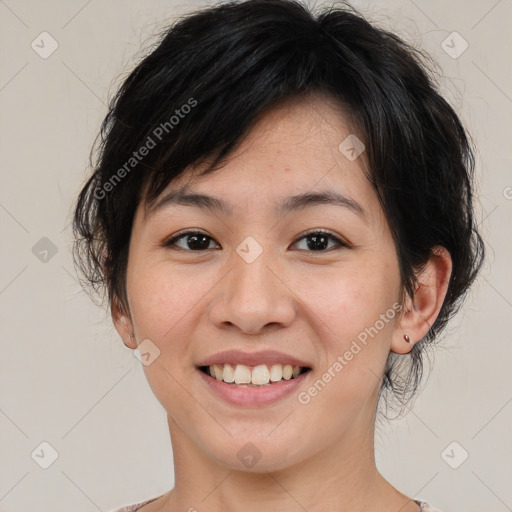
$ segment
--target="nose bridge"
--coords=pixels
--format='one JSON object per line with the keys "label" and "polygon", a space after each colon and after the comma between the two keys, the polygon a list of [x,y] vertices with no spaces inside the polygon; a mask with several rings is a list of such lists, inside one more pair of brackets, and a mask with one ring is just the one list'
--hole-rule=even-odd
{"label": "nose bridge", "polygon": [[230,263],[231,271],[224,282],[221,292],[221,296],[214,309],[212,320],[219,325],[224,324],[235,325],[241,330],[248,333],[256,333],[269,324],[289,324],[293,319],[295,312],[292,296],[277,276],[279,266],[276,259],[270,250],[265,250],[253,240],[245,239],[232,255]]}
{"label": "nose bridge", "polygon": [[244,256],[244,248],[242,245],[237,251],[237,255],[233,257],[232,267],[233,271],[233,284],[232,293],[238,295],[239,299],[249,300],[257,298],[268,303],[272,302],[272,298],[276,295],[275,276],[271,269],[275,264],[269,250],[263,251],[255,257],[252,253],[254,249],[250,247],[250,251]]}

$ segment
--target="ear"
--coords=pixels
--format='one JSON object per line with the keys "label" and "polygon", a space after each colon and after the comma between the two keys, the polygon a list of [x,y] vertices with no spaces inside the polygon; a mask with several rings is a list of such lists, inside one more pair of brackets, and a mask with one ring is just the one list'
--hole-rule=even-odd
{"label": "ear", "polygon": [[[400,319],[396,322],[391,343],[391,351],[400,354],[406,354],[412,350],[414,343],[422,339],[436,320],[444,301],[450,280],[452,268],[452,261],[449,252],[443,247],[435,246],[428,261],[417,277],[418,284],[413,297],[407,297]],[[408,336],[410,341],[403,337]]]}
{"label": "ear", "polygon": [[131,349],[136,349],[137,345],[134,333],[133,326],[129,312],[126,312],[126,308],[121,305],[117,299],[112,299],[111,312],[114,325],[124,344]]}

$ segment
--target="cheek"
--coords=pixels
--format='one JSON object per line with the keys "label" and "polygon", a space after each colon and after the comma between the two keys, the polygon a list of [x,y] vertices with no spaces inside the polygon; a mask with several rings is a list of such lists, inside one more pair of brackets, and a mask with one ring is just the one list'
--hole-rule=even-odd
{"label": "cheek", "polygon": [[389,353],[391,334],[401,306],[396,302],[399,288],[397,271],[384,272],[380,271],[339,272],[327,279],[312,279],[304,283],[303,296],[308,298],[306,304],[312,312],[311,318],[316,318],[315,328],[324,351],[315,381],[298,398],[309,414],[319,414],[318,421],[325,411],[329,411],[329,422],[323,426],[334,436],[345,428],[349,428],[351,422],[361,414],[369,414],[368,422],[374,409],[365,407],[369,400],[376,400],[381,384],[381,379]]}
{"label": "cheek", "polygon": [[179,271],[168,265],[152,263],[138,266],[136,271],[128,274],[128,295],[132,314],[140,336],[162,341],[176,339],[175,331],[183,329],[188,315],[194,315],[194,309],[199,307],[201,299],[212,285],[207,279],[202,279],[194,278],[194,272],[181,269]]}
{"label": "cheek", "polygon": [[376,337],[375,330],[376,326],[379,337],[384,338],[390,333],[396,313],[399,284],[398,267],[392,265],[385,267],[374,260],[371,264],[352,265],[344,268],[330,270],[322,275],[310,275],[301,281],[301,287],[300,296],[309,309],[321,320],[325,331],[331,335],[327,338],[333,340],[330,344],[337,350],[342,350],[361,334],[360,338],[364,340],[364,334],[371,330],[372,337]]}
{"label": "cheek", "polygon": [[156,397],[172,418],[180,418],[195,417],[197,406],[184,391],[190,376],[195,370],[192,358],[190,341],[195,324],[194,317],[201,306],[201,300],[212,285],[205,280],[194,278],[193,274],[182,270],[178,271],[168,265],[153,262],[149,264],[134,266],[135,272],[128,272],[128,295],[132,317],[137,335],[140,340],[150,339],[158,348],[159,352],[157,357],[151,364],[143,366],[147,381]]}

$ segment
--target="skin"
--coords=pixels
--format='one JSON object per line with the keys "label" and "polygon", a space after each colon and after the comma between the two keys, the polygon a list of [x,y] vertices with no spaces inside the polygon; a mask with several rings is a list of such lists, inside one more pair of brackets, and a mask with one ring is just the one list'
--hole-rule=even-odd
{"label": "skin", "polygon": [[[174,458],[175,488],[142,508],[142,512],[187,510],[230,511],[260,511],[262,503],[272,511],[325,510],[418,512],[418,505],[388,484],[376,469],[374,455],[374,423],[379,391],[389,351],[405,354],[413,347],[403,339],[406,333],[413,342],[423,337],[436,317],[444,299],[451,270],[450,254],[439,247],[417,279],[420,285],[413,300],[404,300],[402,314],[390,319],[360,352],[306,405],[300,403],[295,392],[274,404],[256,408],[229,405],[211,392],[197,374],[196,365],[206,357],[230,348],[250,352],[272,348],[307,361],[312,369],[298,391],[306,391],[350,347],[353,340],[403,298],[397,256],[390,230],[376,195],[364,173],[364,155],[350,162],[337,147],[353,131],[342,111],[326,98],[315,96],[287,101],[261,118],[223,167],[204,177],[196,176],[201,167],[190,169],[162,194],[186,185],[192,191],[217,197],[231,204],[232,216],[191,206],[172,204],[157,210],[138,205],[129,248],[126,314],[114,307],[114,323],[125,344],[131,348],[148,338],[160,349],[160,356],[144,370],[151,388],[167,413]],[[334,190],[359,203],[364,215],[339,205],[316,205],[277,216],[273,204],[293,194]],[[185,228],[197,228],[212,238],[208,250],[191,251],[184,236],[174,249],[163,243]],[[321,252],[308,249],[303,233],[312,228],[324,229],[350,246],[339,246],[333,238]],[[247,236],[252,236],[264,250],[250,265],[235,250]],[[244,466],[236,453],[250,441],[263,456],[251,469]]]}

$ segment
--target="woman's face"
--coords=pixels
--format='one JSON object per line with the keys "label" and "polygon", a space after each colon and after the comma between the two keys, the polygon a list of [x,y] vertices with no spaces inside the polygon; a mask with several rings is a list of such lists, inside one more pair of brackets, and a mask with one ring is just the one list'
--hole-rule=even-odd
{"label": "woman's face", "polygon": [[[172,438],[194,447],[204,460],[243,470],[265,471],[282,469],[323,454],[344,453],[372,441],[374,413],[392,337],[404,336],[398,324],[400,279],[395,245],[375,192],[363,172],[364,152],[359,158],[349,124],[326,100],[318,99],[290,101],[263,117],[223,167],[200,179],[194,169],[170,185],[152,208],[138,207],[132,231],[127,272],[127,294],[131,318],[121,317],[115,321],[119,330],[133,328],[145,364],[144,368],[151,388],[167,412]],[[288,365],[300,367],[301,374],[290,379]],[[216,363],[216,377],[205,373],[205,367]]]}

